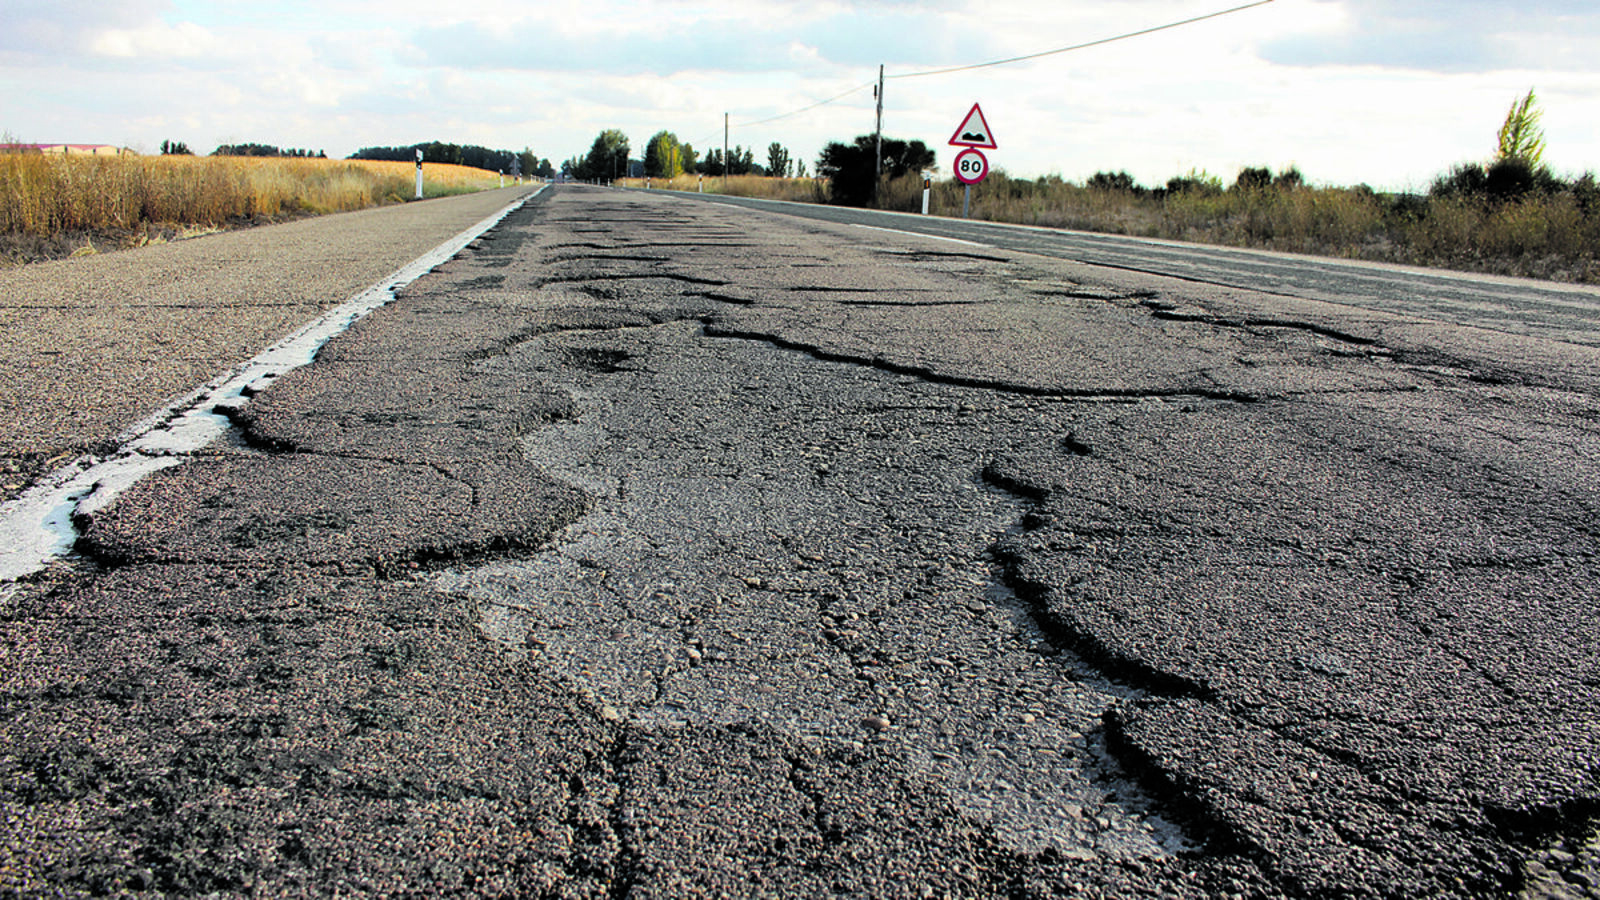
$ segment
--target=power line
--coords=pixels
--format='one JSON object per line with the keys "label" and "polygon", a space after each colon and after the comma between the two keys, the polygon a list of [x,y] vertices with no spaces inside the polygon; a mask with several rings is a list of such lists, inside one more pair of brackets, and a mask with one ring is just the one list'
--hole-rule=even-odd
{"label": "power line", "polygon": [[1088,42],[1046,51],[1000,60],[935,70],[885,76],[890,79],[903,79],[939,75],[1010,64],[1098,46],[1175,28],[1228,15],[1268,4],[1275,0],[1259,0],[1251,3],[1167,24]]}
{"label": "power line", "polygon": [[[1274,2],[1274,0],[1257,0],[1251,3],[1179,21],[1075,45],[1010,58],[954,67],[910,73],[886,75],[887,80],[933,76],[1004,65],[1085,49],[1172,29],[1240,12]],[[747,127],[764,124],[794,116],[835,102],[874,85],[870,82],[852,88],[840,94],[785,113],[749,122],[735,123],[735,127]]]}
{"label": "power line", "polygon": [[746,127],[763,124],[794,116],[837,101],[867,88],[873,87],[873,83],[868,82],[851,88],[845,92],[802,108],[767,118],[749,122],[736,123],[736,127]]}

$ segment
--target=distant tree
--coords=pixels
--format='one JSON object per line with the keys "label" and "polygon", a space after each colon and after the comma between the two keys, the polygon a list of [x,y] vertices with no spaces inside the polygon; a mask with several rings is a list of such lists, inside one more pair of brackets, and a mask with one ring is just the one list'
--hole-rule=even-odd
{"label": "distant tree", "polygon": [[277,146],[255,143],[243,143],[239,144],[227,144],[219,145],[211,155],[216,156],[276,157],[284,155],[282,151]]}
{"label": "distant tree", "polygon": [[777,142],[772,142],[767,149],[767,173],[774,177],[788,177],[791,167],[791,156],[788,150]]}
{"label": "distant tree", "polygon": [[806,163],[802,160],[796,160],[795,165],[795,177],[800,178],[804,178],[808,177]]}
{"label": "distant tree", "polygon": [[1295,165],[1279,173],[1273,180],[1273,187],[1282,190],[1296,190],[1304,186],[1304,176]]}
{"label": "distant tree", "polygon": [[675,134],[664,129],[652,137],[647,145],[644,161],[644,174],[648,177],[673,178],[683,172],[681,147]]}
{"label": "distant tree", "polygon": [[1271,169],[1267,167],[1245,167],[1240,170],[1233,187],[1237,191],[1247,191],[1263,189],[1271,185],[1273,177]]}
{"label": "distant tree", "polygon": [[[867,206],[873,199],[877,165],[877,146],[875,135],[861,135],[851,144],[832,142],[825,146],[817,161],[817,173],[830,179],[833,202],[840,205]],[[936,159],[935,153],[919,140],[907,141],[884,138],[882,145],[885,177],[891,180],[915,171],[932,168]]]}
{"label": "distant tree", "polygon": [[1537,126],[1543,112],[1536,108],[1535,92],[1531,89],[1524,97],[1513,103],[1498,134],[1496,161],[1523,160],[1532,170],[1540,167],[1545,146],[1543,131]]}
{"label": "distant tree", "polygon": [[[497,150],[475,145],[461,145],[445,142],[434,141],[401,146],[363,148],[347,157],[353,159],[388,160],[409,162],[415,160],[416,151],[422,150],[424,162],[464,165],[494,171],[510,171],[512,162],[520,155],[510,150]],[[521,156],[526,166],[529,156]]]}
{"label": "distant tree", "polygon": [[574,174],[581,180],[610,180],[626,176],[629,170],[629,160],[630,148],[627,136],[619,129],[606,129],[597,136],[589,152],[582,160]]}
{"label": "distant tree", "polygon": [[725,172],[729,175],[752,175],[757,169],[752,151],[737,145],[728,151],[725,161],[722,151],[713,149],[708,156],[706,165],[702,167],[706,174],[720,176]]}
{"label": "distant tree", "polygon": [[1165,194],[1196,194],[1204,196],[1222,194],[1222,182],[1220,178],[1200,169],[1192,169],[1188,174],[1169,179],[1165,188]]}
{"label": "distant tree", "polygon": [[684,172],[690,174],[700,171],[700,161],[697,151],[690,144],[684,143],[679,147],[681,165]]}
{"label": "distant tree", "polygon": [[1086,185],[1091,190],[1116,193],[1141,193],[1143,190],[1129,173],[1122,171],[1113,173],[1109,172],[1098,172],[1090,178]]}
{"label": "distant tree", "polygon": [[191,150],[185,142],[163,140],[161,147],[161,155],[193,155]]}

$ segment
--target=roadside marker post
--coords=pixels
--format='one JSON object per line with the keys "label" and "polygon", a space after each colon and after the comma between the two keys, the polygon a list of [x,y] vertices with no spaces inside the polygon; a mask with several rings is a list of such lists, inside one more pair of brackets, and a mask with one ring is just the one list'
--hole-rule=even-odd
{"label": "roadside marker post", "polygon": [[423,152],[420,148],[415,151],[416,161],[416,178],[415,199],[420,200],[423,198]]}
{"label": "roadside marker post", "polygon": [[922,208],[921,213],[925,216],[929,214],[931,187],[931,172],[923,171],[923,185]]}

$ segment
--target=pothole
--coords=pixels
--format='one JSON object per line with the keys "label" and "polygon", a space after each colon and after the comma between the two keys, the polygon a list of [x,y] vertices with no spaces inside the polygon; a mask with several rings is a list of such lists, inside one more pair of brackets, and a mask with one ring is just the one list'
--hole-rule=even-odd
{"label": "pothole", "polygon": [[[485,632],[594,693],[636,729],[658,730],[700,725],[760,724],[814,745],[851,745],[891,754],[931,790],[945,792],[963,813],[1021,852],[1052,850],[1072,858],[1140,859],[1183,853],[1194,847],[1120,768],[1104,745],[1100,722],[1106,708],[1135,696],[1048,640],[1024,603],[1002,583],[992,549],[1026,512],[1024,502],[979,480],[985,447],[972,447],[970,413],[982,395],[751,342],[704,341],[688,322],[610,336],[612,352],[647,362],[650,377],[572,364],[572,335],[548,335],[520,348],[523,361],[583,399],[581,415],[523,438],[525,456],[552,476],[596,494],[596,507],[545,551],[520,559],[441,573],[434,584],[478,603]],[[993,432],[1019,435],[1041,427],[1038,413],[1025,409],[996,411]]]}

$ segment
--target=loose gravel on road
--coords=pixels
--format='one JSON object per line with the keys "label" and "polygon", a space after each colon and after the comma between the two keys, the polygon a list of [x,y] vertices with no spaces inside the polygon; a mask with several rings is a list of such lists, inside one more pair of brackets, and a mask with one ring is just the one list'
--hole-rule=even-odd
{"label": "loose gravel on road", "polygon": [[671,196],[567,187],[543,194],[236,412],[231,440],[152,476],[85,520],[80,559],[11,587],[0,604],[0,894],[465,894],[582,897],[1600,896],[1600,619],[1595,615],[1600,484],[1600,353],[1583,347],[1438,328],[1429,322],[694,203]]}

